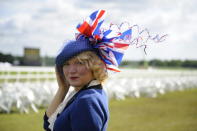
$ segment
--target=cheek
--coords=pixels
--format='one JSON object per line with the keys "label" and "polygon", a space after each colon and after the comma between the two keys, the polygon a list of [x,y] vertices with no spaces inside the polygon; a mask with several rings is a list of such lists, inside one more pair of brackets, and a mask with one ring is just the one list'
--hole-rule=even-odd
{"label": "cheek", "polygon": [[65,77],[65,79],[67,75],[68,77],[68,69],[64,68],[63,69],[63,74]]}
{"label": "cheek", "polygon": [[67,71],[64,67],[63,70],[64,75]]}
{"label": "cheek", "polygon": [[77,69],[79,70],[78,71],[80,75],[81,75],[85,74],[88,70],[87,71],[86,67],[81,67]]}
{"label": "cheek", "polygon": [[88,68],[84,66],[78,69],[79,75],[86,75],[91,73],[92,72],[88,69],[86,69]]}

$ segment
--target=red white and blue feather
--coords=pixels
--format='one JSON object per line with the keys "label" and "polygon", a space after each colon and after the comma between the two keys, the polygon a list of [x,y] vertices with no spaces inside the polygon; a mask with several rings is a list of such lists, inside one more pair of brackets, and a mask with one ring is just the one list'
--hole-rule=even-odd
{"label": "red white and blue feather", "polygon": [[[116,72],[120,72],[119,68],[118,67],[120,64],[122,60],[125,50],[130,46],[128,45],[135,43],[136,45],[140,42],[138,41],[143,39],[140,35],[146,31],[148,38],[146,41],[146,43],[148,39],[152,39],[153,40],[158,39],[157,42],[162,41],[161,38],[150,38],[153,36],[150,36],[148,31],[146,30],[138,31],[138,35],[136,37],[132,37],[133,29],[132,27],[127,27],[126,29],[122,29],[124,23],[119,26],[112,24],[110,25],[109,29],[102,29],[101,27],[104,21],[105,10],[99,10],[94,12],[89,16],[89,17],[84,20],[82,24],[79,24],[77,27],[78,32],[79,30],[79,34],[77,34],[76,39],[80,39],[83,37],[88,37],[90,41],[92,41],[94,48],[97,48],[99,51],[99,55],[106,65],[107,69]],[[141,46],[145,46],[146,48],[146,45],[139,45]],[[137,25],[133,26],[134,27]],[[164,37],[166,36],[161,36]]]}

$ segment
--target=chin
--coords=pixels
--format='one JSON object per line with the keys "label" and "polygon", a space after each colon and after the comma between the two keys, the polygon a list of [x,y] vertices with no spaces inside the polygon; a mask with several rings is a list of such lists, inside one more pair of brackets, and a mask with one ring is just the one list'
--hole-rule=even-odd
{"label": "chin", "polygon": [[76,87],[82,87],[83,85],[79,83],[70,83],[71,86]]}

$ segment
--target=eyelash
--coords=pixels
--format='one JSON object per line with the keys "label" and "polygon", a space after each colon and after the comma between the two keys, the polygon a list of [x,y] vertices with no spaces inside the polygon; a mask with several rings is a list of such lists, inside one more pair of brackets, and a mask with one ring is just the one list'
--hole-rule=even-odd
{"label": "eyelash", "polygon": [[76,64],[84,65],[83,64],[85,63],[81,62],[77,62]]}

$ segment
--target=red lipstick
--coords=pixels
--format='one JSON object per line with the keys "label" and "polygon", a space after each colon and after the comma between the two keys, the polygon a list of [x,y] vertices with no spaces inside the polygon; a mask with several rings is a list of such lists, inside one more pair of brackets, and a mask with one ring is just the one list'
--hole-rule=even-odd
{"label": "red lipstick", "polygon": [[79,78],[77,77],[70,77],[71,80],[75,80]]}

